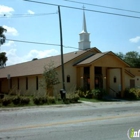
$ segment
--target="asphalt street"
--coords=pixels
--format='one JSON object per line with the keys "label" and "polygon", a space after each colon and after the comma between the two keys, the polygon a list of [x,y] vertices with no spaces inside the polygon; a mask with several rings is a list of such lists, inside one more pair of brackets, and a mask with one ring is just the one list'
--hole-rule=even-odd
{"label": "asphalt street", "polygon": [[[134,128],[137,132],[140,128],[140,102],[123,102],[108,102],[90,103],[86,102],[77,104],[66,105],[46,106],[32,107],[14,108],[0,109],[0,140],[62,140],[60,139],[67,140],[125,140],[129,139],[126,132],[129,132],[130,128]],[[140,137],[136,138],[133,137],[132,139],[140,139]]]}

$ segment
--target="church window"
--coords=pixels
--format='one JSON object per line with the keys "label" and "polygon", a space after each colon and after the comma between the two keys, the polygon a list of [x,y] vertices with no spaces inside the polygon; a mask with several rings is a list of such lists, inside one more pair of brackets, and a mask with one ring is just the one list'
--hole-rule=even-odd
{"label": "church window", "polygon": [[115,76],[114,78],[114,83],[118,82],[117,81],[117,78]]}
{"label": "church window", "polygon": [[26,77],[26,90],[28,90],[28,77]]}
{"label": "church window", "polygon": [[70,83],[70,75],[67,75],[67,83]]}
{"label": "church window", "polygon": [[36,76],[36,90],[38,90],[38,76]]}

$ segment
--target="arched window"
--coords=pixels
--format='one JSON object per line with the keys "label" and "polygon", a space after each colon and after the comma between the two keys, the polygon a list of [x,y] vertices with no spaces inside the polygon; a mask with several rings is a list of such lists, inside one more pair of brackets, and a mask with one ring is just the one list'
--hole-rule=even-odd
{"label": "arched window", "polygon": [[67,75],[67,83],[70,83],[70,75]]}

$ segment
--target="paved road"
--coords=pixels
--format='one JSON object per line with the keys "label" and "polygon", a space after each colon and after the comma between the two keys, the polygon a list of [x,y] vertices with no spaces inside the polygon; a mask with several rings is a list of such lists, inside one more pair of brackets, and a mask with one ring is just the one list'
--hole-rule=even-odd
{"label": "paved road", "polygon": [[[48,106],[28,108],[4,109],[0,109],[0,140],[62,140],[60,139],[67,140],[128,140],[127,134],[128,128],[133,128],[136,130],[140,130],[140,102],[111,102],[97,103],[93,103],[83,102],[85,103],[71,105],[57,106]],[[135,139],[137,138],[132,138]]]}

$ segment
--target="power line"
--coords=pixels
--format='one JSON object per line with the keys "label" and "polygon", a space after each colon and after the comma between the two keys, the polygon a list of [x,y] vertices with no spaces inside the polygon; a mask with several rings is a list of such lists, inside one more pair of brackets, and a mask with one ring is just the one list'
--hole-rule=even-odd
{"label": "power line", "polygon": [[12,41],[24,43],[34,44],[45,45],[60,46],[59,44],[55,44],[45,43],[38,42],[28,41],[19,40],[9,39],[5,39],[8,41]]}
{"label": "power line", "polygon": [[[55,44],[47,43],[39,42],[27,41],[23,40],[25,41],[21,40],[17,40],[11,39],[6,39],[7,41],[11,41],[23,43],[35,44],[42,45],[46,45],[57,46],[61,46],[59,44]],[[76,49],[80,49],[75,47],[69,46],[67,46],[63,45],[64,48],[69,48]],[[81,50],[82,50],[82,49],[81,48]]]}
{"label": "power line", "polygon": [[131,12],[136,13],[140,13],[139,11],[136,11],[124,9],[112,7],[107,6],[99,5],[88,3],[81,2],[70,0],[65,0],[63,1],[68,1],[69,2],[81,4],[86,5],[99,7],[111,9],[123,11]]}
{"label": "power line", "polygon": [[[84,9],[85,10],[86,11],[99,13],[112,15],[125,17],[134,18],[140,19],[140,17],[128,15],[119,14],[117,13],[113,13],[101,11],[94,10],[88,9]],[[82,9],[84,8],[82,8],[67,6],[63,5],[59,5],[50,3],[42,2],[30,0],[23,0],[25,1],[34,3],[43,4],[54,6],[58,6],[62,7],[67,8],[78,10],[84,10]]]}
{"label": "power line", "polygon": [[5,13],[2,17],[1,15],[0,18],[21,18],[32,17],[41,16],[45,16],[49,15],[58,14],[58,12],[54,12],[56,13],[46,13],[32,14],[33,15],[29,14],[15,14],[11,16],[13,17],[9,16],[11,17],[5,15]]}
{"label": "power line", "polygon": [[[42,45],[46,45],[57,46],[61,46],[59,44],[55,44],[47,43],[39,42],[27,41],[23,40],[25,41],[21,40],[17,40],[11,39],[6,39],[7,41],[11,41],[23,43],[36,44]],[[69,48],[77,49],[79,48],[68,46],[64,46],[62,47]]]}
{"label": "power line", "polygon": [[[26,43],[33,44],[44,45],[57,46],[61,47],[60,46],[59,44],[44,43],[40,42],[27,41],[23,40],[25,41],[21,40],[7,39],[5,40],[10,41],[12,41],[22,43]],[[79,50],[86,51],[88,50],[84,50],[76,47],[68,46],[63,45],[64,48],[69,48]],[[92,52],[94,51],[90,50],[88,51]]]}

